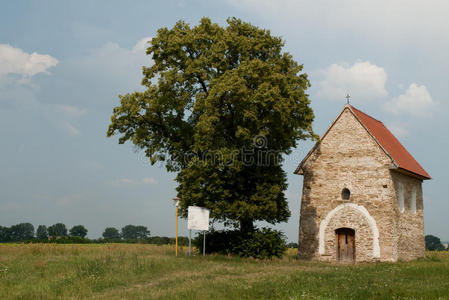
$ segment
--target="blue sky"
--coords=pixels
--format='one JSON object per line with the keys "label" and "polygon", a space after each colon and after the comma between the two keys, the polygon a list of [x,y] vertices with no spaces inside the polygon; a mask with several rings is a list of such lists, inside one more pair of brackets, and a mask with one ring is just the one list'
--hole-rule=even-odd
{"label": "blue sky", "polygon": [[[10,225],[22,222],[50,225],[61,221],[70,226],[83,223],[89,230],[89,237],[99,237],[105,227],[139,224],[148,226],[153,235],[174,235],[174,208],[171,200],[175,195],[174,174],[168,174],[163,166],[149,166],[144,156],[130,145],[118,145],[116,138],[106,139],[105,134],[113,107],[119,104],[117,95],[140,89],[141,65],[151,65],[151,58],[144,55],[145,42],[156,34],[158,28],[172,25],[181,18],[195,26],[203,15],[224,26],[226,18],[235,16],[271,31],[285,40],[285,48],[304,68],[312,83],[309,93],[316,116],[314,130],[321,135],[344,105],[346,92],[351,93],[353,105],[385,123],[434,179],[424,183],[425,231],[449,241],[448,211],[449,203],[446,190],[448,162],[447,158],[449,118],[447,92],[449,61],[449,23],[446,19],[449,7],[446,1],[360,1],[228,0],[217,1],[0,1],[0,164],[0,225]],[[289,222],[275,226],[285,231],[290,241],[297,241],[301,187],[301,177],[292,174],[297,164],[313,145],[302,141],[285,162],[289,186],[287,195],[292,215]],[[181,222],[181,234],[187,235],[186,222]]]}

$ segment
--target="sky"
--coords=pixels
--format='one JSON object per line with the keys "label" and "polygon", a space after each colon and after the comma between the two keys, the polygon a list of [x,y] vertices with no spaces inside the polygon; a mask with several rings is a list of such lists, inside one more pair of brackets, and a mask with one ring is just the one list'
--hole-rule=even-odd
{"label": "sky", "polygon": [[[285,48],[303,67],[313,85],[308,91],[316,117],[313,127],[316,133],[322,134],[344,106],[346,93],[351,93],[351,104],[385,123],[434,179],[423,183],[425,232],[449,241],[449,201],[447,194],[449,103],[447,92],[449,61],[449,3],[445,1],[386,0],[368,1],[235,0],[215,1],[29,1],[0,1],[0,225],[8,226],[22,222],[50,225],[61,221],[69,227],[79,224],[86,226],[90,238],[100,237],[105,227],[113,226],[119,228],[129,224],[146,225],[153,235],[175,236],[174,206],[171,199],[176,195],[174,178],[175,174],[167,173],[163,165],[150,166],[143,153],[129,144],[119,145],[116,138],[105,138],[113,107],[119,104],[118,95],[141,90],[141,67],[151,65],[151,57],[145,56],[145,44],[162,27],[171,27],[180,19],[195,26],[204,15],[221,25],[226,25],[226,19],[234,16],[259,27],[270,29],[272,34],[284,38]],[[288,175],[287,198],[292,215],[288,222],[274,226],[286,233],[289,241],[297,241],[302,177],[293,174],[294,169],[314,144],[303,140],[285,160],[284,169]],[[180,221],[180,235],[188,235],[186,221]]]}

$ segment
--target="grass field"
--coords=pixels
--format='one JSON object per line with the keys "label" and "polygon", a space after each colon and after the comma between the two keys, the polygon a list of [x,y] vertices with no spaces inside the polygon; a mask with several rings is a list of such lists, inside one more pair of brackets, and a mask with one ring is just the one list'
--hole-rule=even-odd
{"label": "grass field", "polygon": [[410,262],[349,265],[338,265],[296,260],[294,251],[290,250],[289,254],[282,259],[263,261],[222,256],[200,256],[186,257],[185,248],[179,257],[174,257],[173,247],[164,246],[129,244],[57,245],[49,244],[0,244],[0,299],[83,299],[87,298],[104,299],[449,299],[449,252],[429,253],[426,259]]}

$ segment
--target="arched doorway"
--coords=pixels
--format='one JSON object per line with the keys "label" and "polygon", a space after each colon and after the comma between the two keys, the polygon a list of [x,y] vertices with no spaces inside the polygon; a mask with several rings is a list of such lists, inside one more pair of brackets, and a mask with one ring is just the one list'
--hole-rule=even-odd
{"label": "arched doorway", "polygon": [[364,243],[357,244],[357,248],[354,252],[357,259],[364,260],[368,260],[380,258],[379,231],[377,227],[376,221],[363,206],[352,203],[343,203],[330,211],[322,221],[321,219],[319,230],[319,254],[321,260],[328,260],[332,256],[334,260],[337,257],[336,228],[351,228],[357,231],[358,239],[362,236],[366,238]]}
{"label": "arched doorway", "polygon": [[350,228],[340,228],[335,230],[336,236],[337,253],[336,257],[338,262],[355,262],[355,230]]}

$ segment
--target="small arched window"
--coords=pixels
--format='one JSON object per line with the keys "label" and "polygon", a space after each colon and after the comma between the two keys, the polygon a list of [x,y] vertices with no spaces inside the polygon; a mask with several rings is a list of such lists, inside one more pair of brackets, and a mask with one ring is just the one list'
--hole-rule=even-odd
{"label": "small arched window", "polygon": [[346,188],[345,187],[342,191],[341,196],[343,200],[350,200],[350,190]]}

